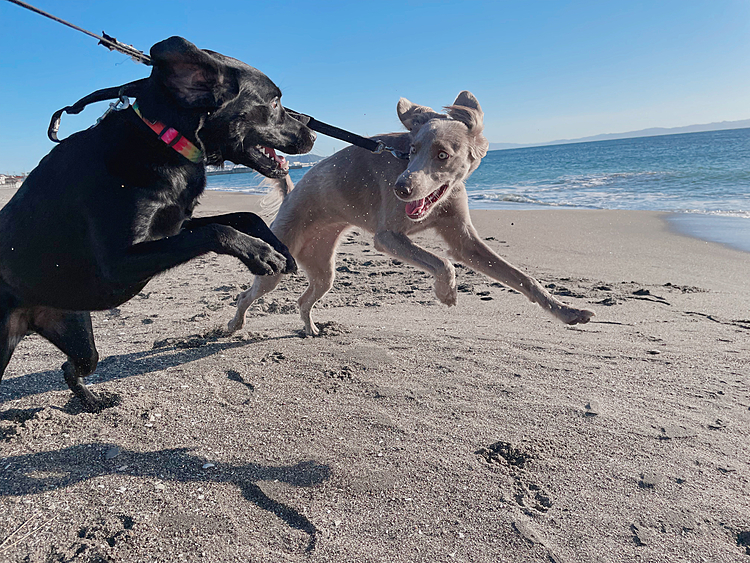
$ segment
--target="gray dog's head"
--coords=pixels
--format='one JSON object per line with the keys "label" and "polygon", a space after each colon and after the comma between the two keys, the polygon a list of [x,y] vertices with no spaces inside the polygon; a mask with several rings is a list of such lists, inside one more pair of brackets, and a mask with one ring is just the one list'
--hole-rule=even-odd
{"label": "gray dog's head", "polygon": [[411,138],[410,158],[407,170],[399,176],[394,187],[394,194],[403,201],[408,202],[405,208],[407,216],[414,221],[422,220],[459,185],[478,167],[488,148],[489,143],[483,135],[483,112],[476,98],[469,91],[462,91],[451,106],[446,107],[447,114],[438,113],[426,106],[419,106],[404,98],[399,99],[397,110],[400,120],[409,131]]}
{"label": "gray dog's head", "polygon": [[195,45],[180,37],[172,37],[154,45],[151,50],[153,65],[152,78],[164,87],[182,108],[207,114],[205,120],[198,134],[209,164],[219,164],[227,160],[250,167],[269,178],[279,178],[288,174],[288,165],[274,150],[279,150],[289,154],[305,153],[312,149],[316,134],[288,114],[280,102],[281,90],[262,72],[240,61],[212,51],[198,49]]}

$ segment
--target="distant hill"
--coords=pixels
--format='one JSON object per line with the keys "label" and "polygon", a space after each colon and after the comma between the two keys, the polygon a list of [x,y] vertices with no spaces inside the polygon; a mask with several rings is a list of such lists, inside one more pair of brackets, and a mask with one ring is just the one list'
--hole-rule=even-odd
{"label": "distant hill", "polygon": [[710,131],[734,129],[750,128],[750,119],[747,120],[727,121],[670,128],[652,128],[622,133],[603,134],[575,139],[566,139],[553,141],[542,143],[524,144],[506,143],[490,143],[489,150],[501,150],[517,148],[589,142],[630,138],[645,137]]}
{"label": "distant hill", "polygon": [[327,157],[325,157],[310,153],[306,154],[302,154],[290,155],[285,155],[285,157],[289,162],[310,163],[316,163]]}

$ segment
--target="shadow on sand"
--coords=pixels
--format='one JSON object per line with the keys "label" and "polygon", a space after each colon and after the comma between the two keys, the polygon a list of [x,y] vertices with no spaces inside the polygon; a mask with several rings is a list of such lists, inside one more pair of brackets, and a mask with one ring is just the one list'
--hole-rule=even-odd
{"label": "shadow on sand", "polygon": [[[87,382],[93,385],[94,393],[97,384],[160,371],[202,359],[230,349],[249,345],[253,341],[208,342],[204,341],[194,345],[186,346],[175,345],[159,347],[148,350],[124,354],[108,356],[100,361],[94,374],[87,378]],[[57,368],[4,379],[0,385],[0,403],[47,392],[67,389],[61,368]],[[191,343],[190,336],[185,342]]]}
{"label": "shadow on sand", "polygon": [[[202,469],[207,460],[194,455],[186,448],[168,449],[145,453],[117,449],[111,444],[91,443],[57,450],[8,457],[3,459],[3,476],[0,480],[0,496],[18,496],[60,489],[100,476],[114,474],[118,466],[127,463],[126,475],[155,479],[161,481],[230,483],[239,487],[244,497],[259,507],[276,515],[290,527],[305,532],[310,537],[306,551],[311,552],[315,548],[318,530],[308,518],[293,508],[271,498],[258,486],[258,482],[277,480],[298,487],[312,487],[330,478],[330,466],[311,461],[303,461],[291,466],[265,466],[256,464],[236,465],[217,463],[208,470]],[[116,460],[106,460],[107,452],[117,452]]]}

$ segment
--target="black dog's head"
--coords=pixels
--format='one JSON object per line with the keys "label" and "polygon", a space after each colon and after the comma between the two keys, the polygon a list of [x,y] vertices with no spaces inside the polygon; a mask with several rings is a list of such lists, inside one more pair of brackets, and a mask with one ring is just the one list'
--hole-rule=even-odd
{"label": "black dog's head", "polygon": [[316,136],[310,129],[289,115],[281,104],[281,91],[264,73],[240,61],[212,51],[198,49],[195,45],[179,37],[172,37],[152,46],[151,56],[154,67],[152,77],[165,87],[182,107],[206,112],[206,117],[197,135],[204,146],[208,164],[219,164],[226,160],[248,166],[270,178],[279,178],[288,174],[288,166],[284,158],[276,155],[275,149],[290,154],[306,153],[312,149]]}

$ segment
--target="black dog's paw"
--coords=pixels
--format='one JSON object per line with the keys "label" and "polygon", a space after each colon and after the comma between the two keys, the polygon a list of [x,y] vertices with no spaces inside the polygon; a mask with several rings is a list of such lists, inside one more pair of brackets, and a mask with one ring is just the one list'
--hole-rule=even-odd
{"label": "black dog's paw", "polygon": [[245,250],[240,257],[242,261],[254,275],[271,275],[283,273],[287,267],[288,261],[286,257],[261,240],[248,237],[250,239],[247,244]]}
{"label": "black dog's paw", "polygon": [[106,409],[116,407],[122,404],[122,397],[117,393],[99,392],[92,400],[88,399],[86,400],[81,397],[73,396],[63,409],[67,414],[76,415],[86,412],[91,413],[99,413]]}
{"label": "black dog's paw", "polygon": [[281,273],[286,274],[297,273],[297,265],[295,260],[285,245],[277,238],[260,217],[251,213],[245,213],[246,229],[242,231],[251,236],[259,238],[267,243],[278,252],[282,254],[286,259],[286,263]]}
{"label": "black dog's paw", "polygon": [[286,246],[274,237],[274,240],[263,239],[277,252],[284,256],[285,262],[284,268],[279,273],[288,274],[297,273],[297,265],[295,260]]}
{"label": "black dog's paw", "polygon": [[287,274],[292,274],[297,272],[298,270],[297,264],[295,260],[291,254],[287,250],[282,252],[286,259],[286,266],[282,273]]}

